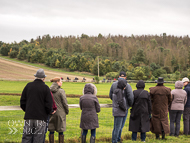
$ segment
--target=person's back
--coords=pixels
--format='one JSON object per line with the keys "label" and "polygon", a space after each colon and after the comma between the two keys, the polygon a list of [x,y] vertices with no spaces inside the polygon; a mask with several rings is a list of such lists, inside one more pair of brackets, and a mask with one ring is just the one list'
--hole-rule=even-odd
{"label": "person's back", "polygon": [[119,76],[118,81],[113,83],[110,89],[109,96],[112,101],[113,96],[112,98],[114,92],[118,85],[118,82],[122,80],[126,83],[126,86],[124,90],[124,96],[126,100],[127,111],[125,116],[123,117],[121,129],[120,128],[119,134],[117,140],[119,143],[121,140],[121,135],[123,127],[124,127],[128,112],[129,107],[132,106],[134,98],[133,92],[131,87],[130,84],[127,83],[126,78],[126,73],[122,71],[121,71]]}
{"label": "person's back", "polygon": [[[22,94],[23,95],[21,99],[21,108],[25,111],[25,115],[24,119],[33,119],[42,120],[46,120],[48,115],[52,110],[52,106],[46,107],[45,109],[45,104],[46,104],[44,100],[46,97],[46,96],[50,94],[50,92],[49,88],[42,80],[38,79],[35,80],[27,84]],[[27,104],[22,104],[22,102],[25,97],[27,100]],[[50,104],[52,103],[47,103]]]}
{"label": "person's back", "polygon": [[25,113],[24,120],[25,118],[25,123],[24,125],[22,141],[23,143],[28,142],[43,142],[44,140],[45,133],[46,123],[48,116],[48,114],[51,114],[53,110],[52,109],[53,102],[49,87],[46,84],[45,86],[44,80],[46,76],[43,70],[44,69],[39,69],[35,75],[33,75],[37,78],[32,82],[28,83],[25,87],[22,93],[22,95],[20,101],[20,106]]}
{"label": "person's back", "polygon": [[[156,115],[162,113],[160,116],[161,116],[164,114],[164,117],[166,113],[164,112],[168,110],[168,106],[171,101],[168,100],[168,97],[170,94],[171,89],[166,87],[162,85],[162,86],[151,87],[150,89],[150,93],[152,96],[151,95],[152,104],[152,108],[154,115]],[[162,117],[158,117],[160,118]]]}
{"label": "person's back", "polygon": [[187,92],[182,89],[183,87],[183,82],[181,81],[176,81],[175,84],[175,89],[171,91],[172,97],[172,101],[169,112],[170,120],[170,136],[179,136],[180,126],[181,116],[183,112],[185,103],[186,103],[187,97]]}
{"label": "person's back", "polygon": [[159,139],[159,134],[162,134],[162,139],[165,139],[165,134],[169,133],[168,115],[168,108],[171,102],[171,89],[164,86],[164,81],[163,77],[159,77],[157,81],[157,85],[154,87],[148,88],[150,89],[150,93],[152,104],[152,110],[151,127],[151,132],[156,134],[156,139]]}

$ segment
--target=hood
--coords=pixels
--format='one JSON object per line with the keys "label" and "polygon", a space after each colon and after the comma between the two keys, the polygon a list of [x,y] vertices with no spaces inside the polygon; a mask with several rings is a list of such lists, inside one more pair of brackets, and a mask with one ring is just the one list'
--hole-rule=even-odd
{"label": "hood", "polygon": [[183,82],[181,81],[176,81],[175,84],[175,89],[182,89],[183,87]]}
{"label": "hood", "polygon": [[53,82],[51,86],[50,87],[50,91],[53,93],[57,92],[60,87],[59,86],[56,82]]}
{"label": "hood", "polygon": [[145,84],[143,80],[139,80],[137,84],[136,85],[137,89],[143,88],[144,89],[145,88]]}
{"label": "hood", "polygon": [[122,89],[122,90],[126,87],[127,83],[126,84],[125,80],[119,80],[117,86],[117,88]]}
{"label": "hood", "polygon": [[94,89],[92,85],[90,84],[86,84],[84,88],[84,94],[94,94]]}

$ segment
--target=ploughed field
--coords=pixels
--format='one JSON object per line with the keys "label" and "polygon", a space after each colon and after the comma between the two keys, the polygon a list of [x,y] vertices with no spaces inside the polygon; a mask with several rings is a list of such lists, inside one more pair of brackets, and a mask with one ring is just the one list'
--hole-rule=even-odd
{"label": "ploughed field", "polygon": [[[28,63],[24,64],[23,62],[16,60],[11,59],[9,58],[7,59],[0,57],[0,79],[11,80],[32,80],[34,79],[34,75],[39,68],[43,68],[47,77],[46,76],[46,81],[49,81],[50,79],[58,76],[59,77],[63,77],[65,81],[67,77],[68,77],[73,80],[76,76],[77,75],[73,75],[68,73],[64,73],[64,72],[51,70],[51,68],[48,68],[43,65],[34,64]],[[93,78],[84,77],[88,80],[91,81],[92,79]],[[80,79],[78,80],[82,80],[83,76],[77,76]],[[34,65],[36,66],[33,66]]]}

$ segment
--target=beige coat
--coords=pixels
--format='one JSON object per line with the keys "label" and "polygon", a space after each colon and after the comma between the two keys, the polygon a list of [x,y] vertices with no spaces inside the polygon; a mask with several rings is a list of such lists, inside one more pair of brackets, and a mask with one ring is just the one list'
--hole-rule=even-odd
{"label": "beige coat", "polygon": [[150,89],[150,93],[152,104],[152,110],[151,127],[151,132],[157,134],[161,134],[162,132],[162,126],[165,133],[166,134],[170,132],[169,130],[168,117],[168,106],[170,105],[171,101],[171,89],[164,86],[158,86],[158,85],[155,87],[151,87]]}
{"label": "beige coat", "polygon": [[54,82],[51,86],[50,89],[53,94],[54,99],[57,107],[57,109],[55,113],[56,114],[51,115],[49,122],[48,130],[52,132],[54,131],[58,132],[62,132],[66,131],[66,116],[69,112],[69,110],[66,97],[65,92],[64,90],[59,87],[57,83]]}
{"label": "beige coat", "polygon": [[183,82],[181,81],[176,81],[175,85],[175,89],[171,91],[172,97],[172,99],[171,108],[169,109],[174,110],[184,110],[184,107],[187,101],[187,95],[186,91],[182,89],[183,87]]}

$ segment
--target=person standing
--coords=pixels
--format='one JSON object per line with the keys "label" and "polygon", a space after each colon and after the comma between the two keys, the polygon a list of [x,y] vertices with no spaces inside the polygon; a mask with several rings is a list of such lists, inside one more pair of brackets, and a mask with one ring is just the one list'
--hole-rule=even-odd
{"label": "person standing", "polygon": [[118,81],[117,87],[114,91],[114,92],[112,96],[112,103],[114,120],[114,126],[112,134],[112,143],[117,143],[117,141],[119,134],[120,129],[121,131],[122,123],[123,122],[125,115],[126,117],[127,108],[126,103],[126,99],[125,99],[123,90],[126,88],[126,82],[123,80],[119,80],[121,81]]}
{"label": "person standing", "polygon": [[[169,111],[170,121],[170,136],[177,136],[175,137],[179,136],[180,126],[181,115],[182,115],[184,108],[184,106],[187,100],[187,95],[186,91],[185,91],[181,88],[183,88],[183,82],[181,81],[176,81],[175,84],[175,89],[171,91],[172,97],[172,101],[171,106]],[[174,123],[176,124],[175,129],[174,127]]]}
{"label": "person standing", "polygon": [[184,89],[187,93],[187,101],[184,108],[183,116],[184,130],[184,134],[186,135],[190,135],[190,86],[189,79],[186,77],[182,79],[183,84],[184,88]]}
{"label": "person standing", "polygon": [[86,143],[86,136],[88,132],[89,128],[91,130],[91,134],[90,143],[95,143],[96,132],[96,128],[99,128],[98,117],[97,113],[101,112],[100,111],[100,107],[99,102],[96,96],[97,92],[97,89],[95,85],[90,83],[86,84],[83,90],[83,96],[80,97],[79,106],[80,104],[80,109],[82,110],[80,124],[80,128],[83,130],[82,135],[82,143]]}
{"label": "person standing", "polygon": [[117,87],[118,83],[118,81],[120,81],[120,80],[124,80],[126,83],[126,87],[124,91],[124,96],[126,100],[127,111],[125,116],[123,117],[121,129],[120,128],[119,135],[117,141],[117,142],[121,142],[119,143],[123,142],[121,140],[121,136],[122,130],[125,124],[125,120],[126,122],[129,107],[132,106],[134,99],[134,97],[132,89],[130,85],[130,84],[127,83],[126,77],[126,73],[122,71],[121,71],[119,75],[119,77],[117,82],[116,80],[116,82],[113,83],[110,89],[109,96],[112,101],[112,96],[114,92],[114,91]]}
{"label": "person standing", "polygon": [[64,136],[63,132],[66,131],[66,116],[69,112],[69,108],[67,102],[65,91],[61,88],[62,84],[61,78],[60,77],[56,77],[52,79],[49,81],[53,82],[51,86],[50,85],[50,89],[53,95],[54,100],[56,104],[57,108],[56,112],[50,117],[48,130],[50,131],[49,137],[49,141],[50,143],[54,143],[54,133],[55,131],[59,133],[59,143],[63,143],[64,141]]}
{"label": "person standing", "polygon": [[151,132],[156,134],[156,139],[159,139],[159,134],[162,134],[162,138],[164,141],[165,137],[165,134],[170,133],[169,129],[168,118],[168,110],[169,106],[171,103],[171,89],[164,86],[164,79],[163,77],[159,77],[157,81],[157,86],[149,88],[150,89],[150,93],[152,104],[152,110],[151,127]]}
{"label": "person standing", "polygon": [[43,69],[39,69],[34,76],[37,78],[32,82],[28,83],[25,87],[22,93],[20,101],[20,106],[25,113],[24,119],[25,119],[24,129],[23,130],[22,143],[31,142],[38,143],[42,143],[44,139],[45,134],[46,122],[48,115],[52,113],[52,105],[53,103],[49,87],[44,83],[45,78],[46,76]]}
{"label": "person standing", "polygon": [[149,95],[148,91],[144,90],[145,86],[145,84],[143,80],[139,80],[137,84],[136,83],[137,90],[135,90],[133,91],[134,97],[134,102],[131,111],[130,119],[129,124],[129,131],[132,131],[132,140],[135,141],[136,141],[137,137],[137,132],[141,132],[141,141],[145,141],[146,137],[146,132],[148,132],[150,131],[150,127],[151,109],[151,104],[150,93]]}

